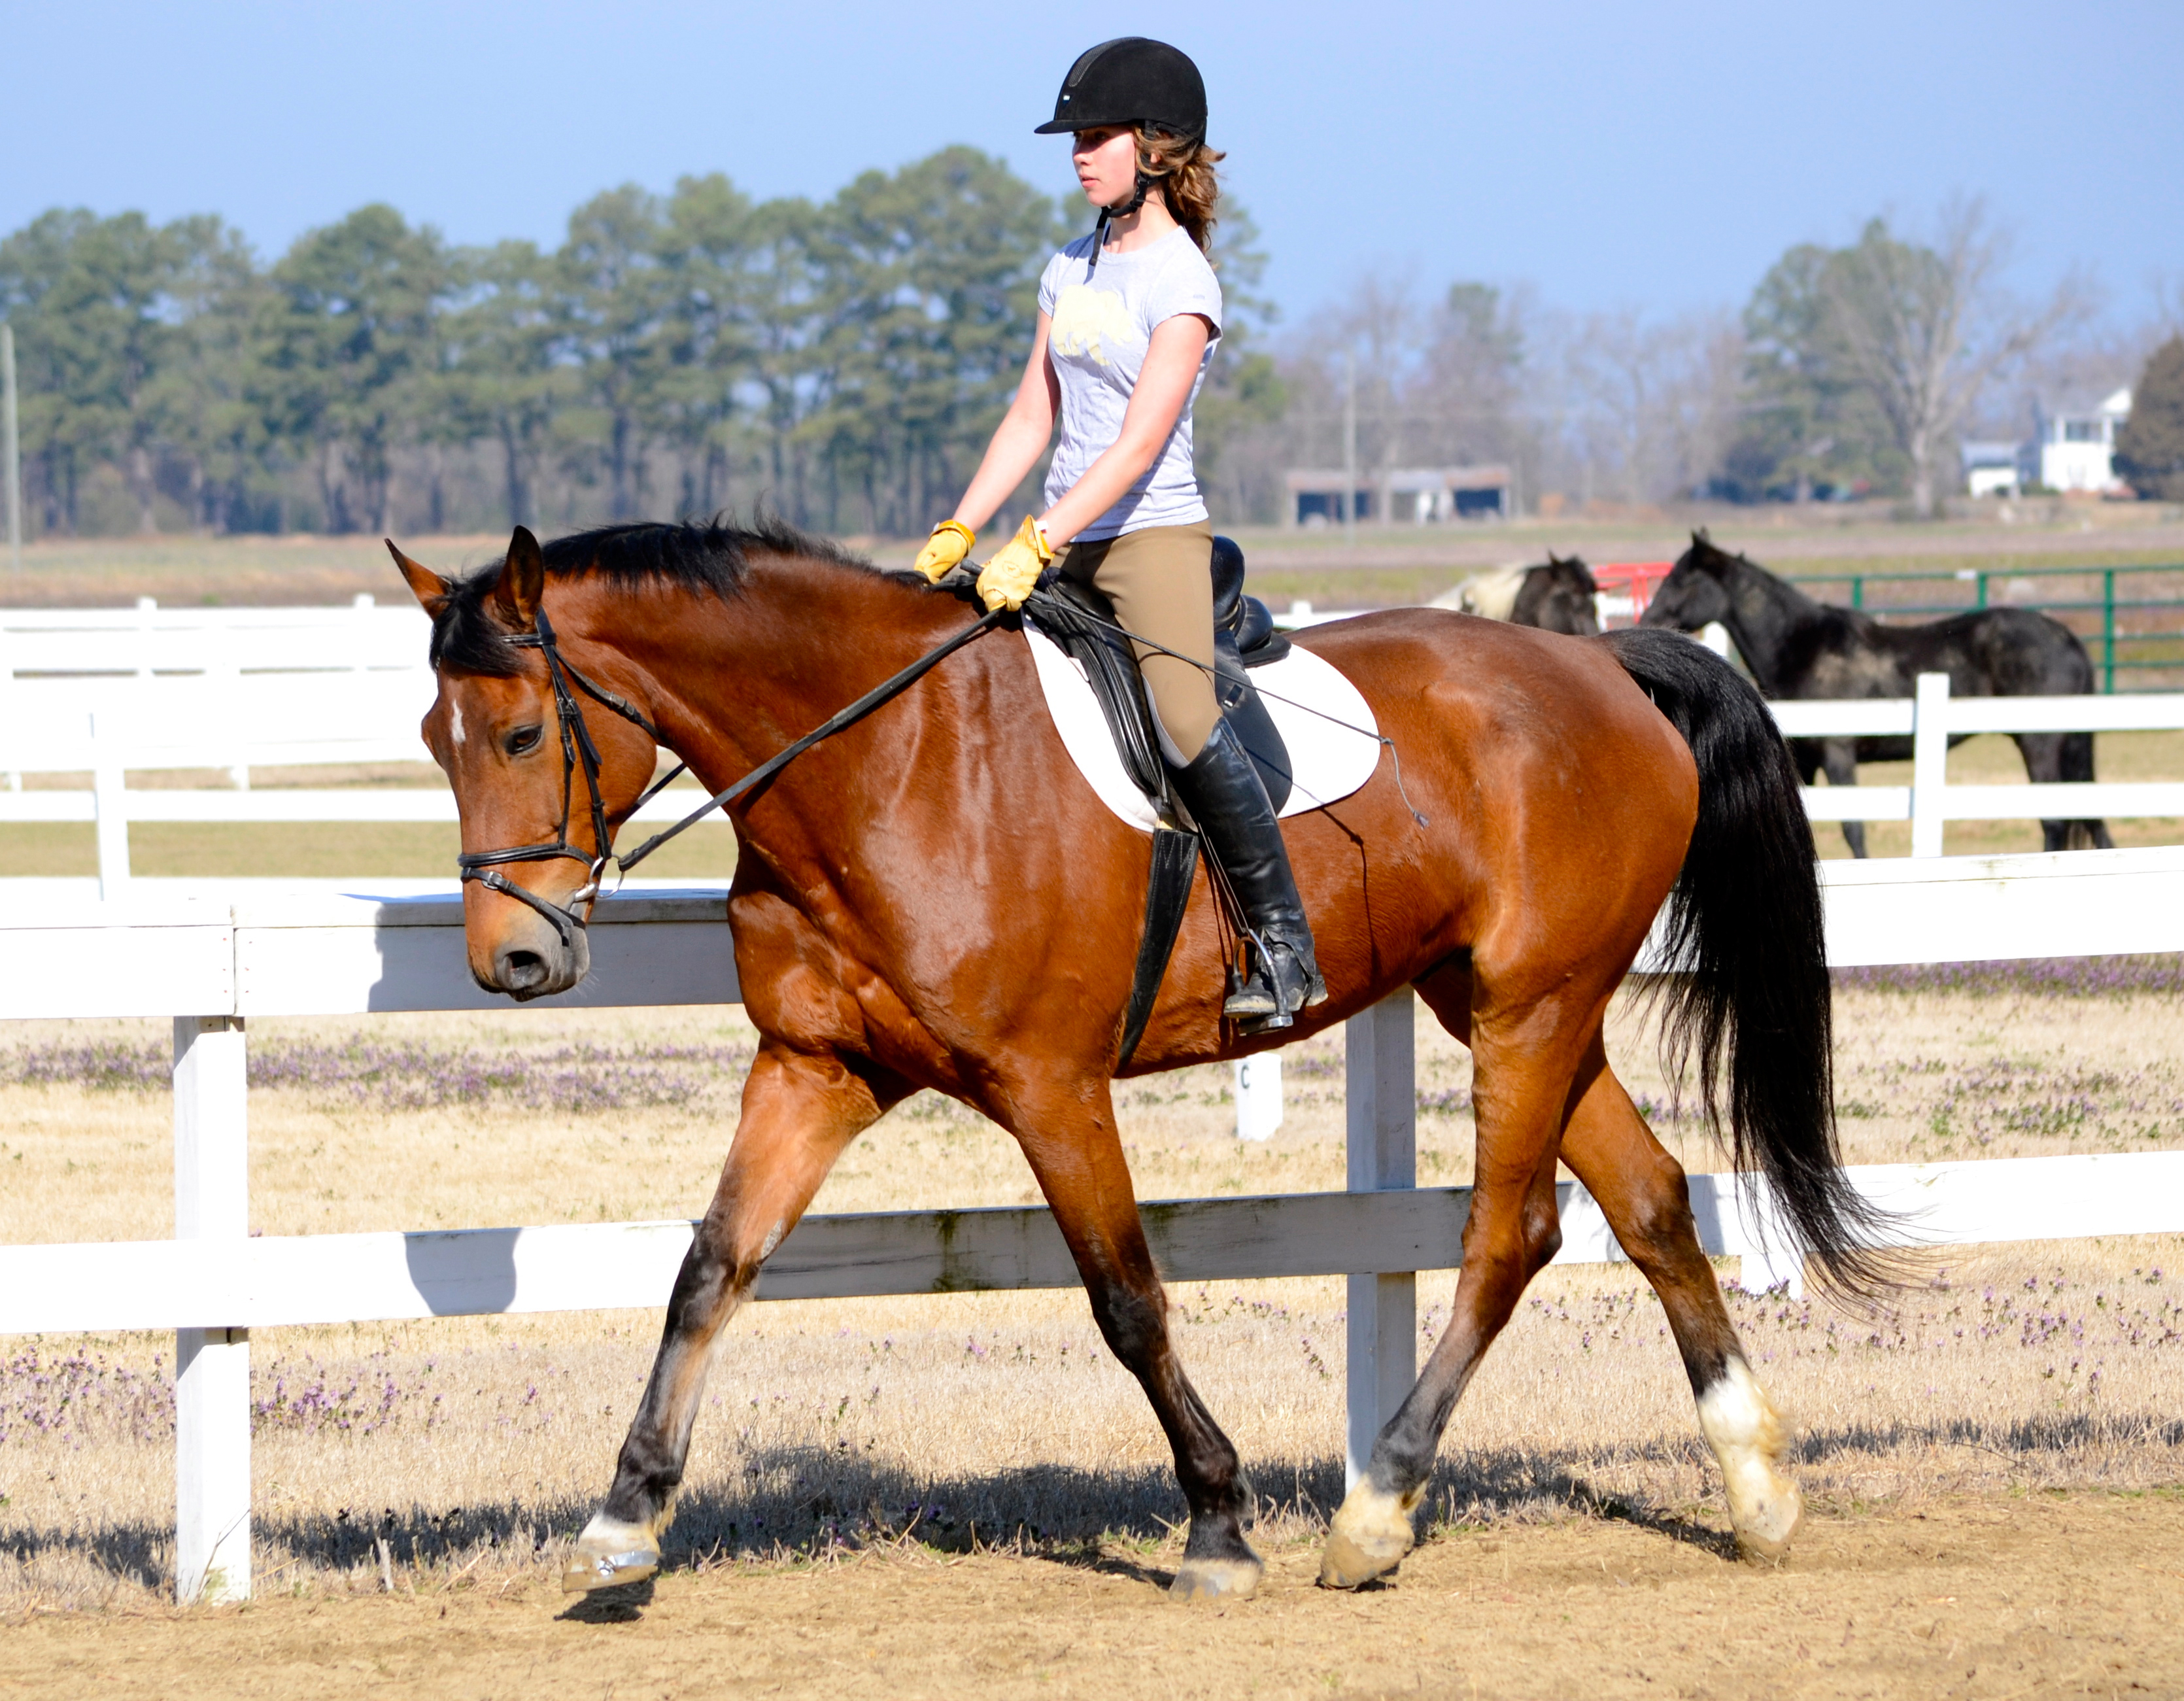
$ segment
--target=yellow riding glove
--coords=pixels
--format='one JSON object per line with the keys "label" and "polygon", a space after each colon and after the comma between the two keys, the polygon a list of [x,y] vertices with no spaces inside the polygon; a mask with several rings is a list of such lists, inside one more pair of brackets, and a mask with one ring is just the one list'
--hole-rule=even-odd
{"label": "yellow riding glove", "polygon": [[1042,572],[1054,558],[1035,520],[1027,516],[1016,535],[995,554],[983,567],[977,581],[977,589],[988,611],[1019,609],[1036,585]]}
{"label": "yellow riding glove", "polygon": [[936,584],[966,558],[975,542],[975,533],[958,521],[950,519],[937,526],[915,560],[915,568]]}

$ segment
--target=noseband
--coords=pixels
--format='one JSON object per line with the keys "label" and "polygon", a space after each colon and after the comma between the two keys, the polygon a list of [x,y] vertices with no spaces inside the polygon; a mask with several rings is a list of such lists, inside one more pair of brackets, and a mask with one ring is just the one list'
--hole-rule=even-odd
{"label": "noseband", "polygon": [[[600,759],[571,683],[603,705],[645,732],[658,745],[663,742],[657,728],[626,699],[593,683],[560,655],[552,627],[543,606],[537,611],[533,633],[511,635],[505,640],[515,647],[538,649],[545,661],[554,698],[564,761],[563,804],[554,840],[488,851],[460,853],[457,859],[463,882],[471,881],[527,905],[554,925],[566,949],[573,946],[576,931],[588,926],[591,907],[599,895],[601,874],[612,859],[610,827],[599,784]],[[500,869],[507,864],[564,857],[586,864],[588,878],[563,906],[512,882]],[[594,850],[589,854],[569,840],[575,777],[580,768],[586,783],[594,834]],[[684,771],[681,764],[649,789],[621,818],[625,819]]]}

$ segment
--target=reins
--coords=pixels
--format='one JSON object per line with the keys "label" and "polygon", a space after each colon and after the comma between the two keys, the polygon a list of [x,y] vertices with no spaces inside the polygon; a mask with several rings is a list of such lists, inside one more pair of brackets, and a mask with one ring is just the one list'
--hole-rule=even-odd
{"label": "reins", "polygon": [[[682,762],[649,786],[611,823],[599,785],[600,758],[571,684],[665,746],[658,728],[628,700],[591,681],[563,656],[543,605],[535,614],[533,632],[509,636],[511,645],[540,650],[553,689],[564,758],[563,803],[556,838],[551,841],[457,856],[461,878],[524,903],[554,924],[566,947],[573,945],[575,932],[587,927],[607,867],[616,868],[618,884],[638,863],[700,821],[767,781],[809,749],[858,722],[906,689],[940,661],[994,628],[1011,611],[996,609],[933,649],[627,854],[617,856],[611,850],[611,828],[627,821],[688,769]],[[561,905],[511,881],[500,870],[508,864],[558,857],[584,862],[589,878]],[[1259,692],[1379,743],[1390,751],[1400,795],[1419,826],[1429,823],[1408,801],[1393,739],[1260,687]],[[596,850],[588,853],[568,839],[577,772],[585,778]],[[1089,611],[1072,607],[1071,613],[1106,627],[1135,644],[1190,664],[1214,678],[1216,670]],[[1052,593],[1035,588],[1027,604],[1035,612]]]}
{"label": "reins", "polygon": [[[555,840],[482,852],[460,852],[458,862],[463,882],[473,881],[527,905],[554,925],[566,947],[573,945],[575,931],[586,928],[606,868],[613,866],[619,879],[645,857],[706,817],[771,778],[802,753],[852,725],[899,694],[946,657],[994,627],[1007,611],[994,611],[933,649],[624,856],[612,853],[610,820],[599,786],[600,759],[571,683],[665,746],[659,730],[627,700],[591,681],[563,657],[543,605],[536,612],[533,632],[510,636],[509,644],[542,651],[554,694],[564,756],[563,805]],[[510,881],[499,869],[505,865],[556,856],[585,862],[589,878],[563,906]],[[569,840],[575,775],[581,769],[587,784],[596,850],[588,854]],[[688,769],[682,762],[647,788],[611,826],[625,822]]]}

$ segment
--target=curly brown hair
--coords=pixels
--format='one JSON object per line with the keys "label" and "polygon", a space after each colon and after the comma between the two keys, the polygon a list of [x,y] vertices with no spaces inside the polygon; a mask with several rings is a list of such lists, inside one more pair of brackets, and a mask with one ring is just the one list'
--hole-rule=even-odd
{"label": "curly brown hair", "polygon": [[1201,139],[1181,138],[1141,125],[1136,129],[1139,170],[1156,181],[1170,213],[1202,252],[1209,254],[1219,193],[1217,165],[1226,158],[1224,152],[1211,148]]}

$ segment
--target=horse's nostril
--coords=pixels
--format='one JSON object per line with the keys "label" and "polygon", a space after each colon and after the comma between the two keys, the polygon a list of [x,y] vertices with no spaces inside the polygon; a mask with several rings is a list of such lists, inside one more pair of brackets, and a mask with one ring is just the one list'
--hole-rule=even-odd
{"label": "horse's nostril", "polygon": [[548,972],[544,961],[537,952],[519,950],[508,952],[500,960],[500,979],[504,986],[512,990],[524,990],[540,984],[547,979]]}

